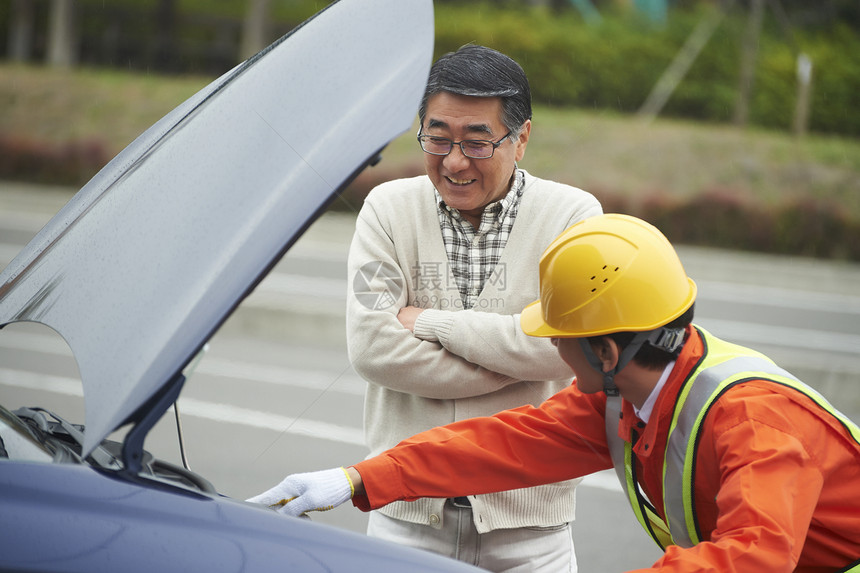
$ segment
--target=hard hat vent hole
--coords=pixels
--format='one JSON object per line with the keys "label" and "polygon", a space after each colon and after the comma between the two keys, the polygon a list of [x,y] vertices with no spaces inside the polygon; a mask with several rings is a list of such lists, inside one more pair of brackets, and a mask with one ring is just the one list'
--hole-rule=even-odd
{"label": "hard hat vent hole", "polygon": [[[596,275],[592,275],[589,280],[592,282],[599,280],[601,284],[606,284],[609,280],[608,273],[617,273],[621,268],[617,266],[611,267],[608,265],[604,265],[601,270],[605,272],[603,274],[600,278]],[[594,287],[589,291],[593,293],[597,292],[598,288],[599,287]]]}

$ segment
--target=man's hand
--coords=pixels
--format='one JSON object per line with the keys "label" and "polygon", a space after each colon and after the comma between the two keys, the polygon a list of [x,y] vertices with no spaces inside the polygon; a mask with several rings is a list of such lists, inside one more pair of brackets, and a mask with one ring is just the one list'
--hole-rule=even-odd
{"label": "man's hand", "polygon": [[417,320],[418,315],[426,309],[412,306],[408,306],[400,309],[397,316],[398,321],[406,328],[413,332],[414,332],[415,321]]}
{"label": "man's hand", "polygon": [[349,476],[346,469],[341,467],[322,471],[290,475],[277,485],[264,492],[245,501],[266,505],[280,512],[292,516],[298,516],[310,511],[324,511],[332,509],[351,499],[355,492],[352,480]]}

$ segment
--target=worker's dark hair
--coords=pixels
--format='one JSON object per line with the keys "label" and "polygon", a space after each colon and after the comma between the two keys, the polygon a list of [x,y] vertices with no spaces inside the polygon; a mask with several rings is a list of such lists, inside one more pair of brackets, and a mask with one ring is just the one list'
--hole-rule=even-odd
{"label": "worker's dark hair", "polygon": [[493,49],[477,45],[467,44],[455,51],[442,56],[432,65],[424,95],[419,108],[419,119],[423,127],[428,101],[434,95],[444,92],[473,97],[500,97],[503,105],[503,114],[502,121],[513,136],[517,135],[524,122],[532,117],[531,96],[527,77],[521,66],[511,58]]}
{"label": "worker's dark hair", "polygon": [[[681,351],[682,345],[675,352],[669,352],[655,347],[646,341],[632,359],[643,368],[654,369],[662,369],[671,362],[677,358]],[[681,315],[666,325],[665,328],[674,329],[683,329],[693,322],[695,302]],[[606,335],[615,341],[622,349],[626,347],[637,333],[633,332],[619,332]]]}

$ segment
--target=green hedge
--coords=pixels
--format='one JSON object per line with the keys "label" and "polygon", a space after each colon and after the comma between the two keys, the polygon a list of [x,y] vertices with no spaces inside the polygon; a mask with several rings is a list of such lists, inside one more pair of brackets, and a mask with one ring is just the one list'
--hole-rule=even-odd
{"label": "green hedge", "polygon": [[661,229],[671,241],[679,243],[777,254],[860,261],[860,221],[854,220],[832,203],[811,198],[788,201],[776,206],[764,206],[739,195],[725,190],[713,190],[683,201],[655,197],[647,198],[640,208],[629,209],[623,200],[618,210],[642,217]]}
{"label": "green hedge", "polygon": [[[553,11],[519,2],[461,1],[435,3],[436,55],[471,42],[491,46],[511,55],[523,65],[532,81],[534,100],[540,104],[636,112],[697,24],[707,13],[709,2],[673,3],[665,26],[658,26],[633,11],[621,14],[604,12],[600,24],[590,26],[574,8]],[[156,69],[169,65],[171,72],[219,73],[236,63],[237,43],[246,4],[227,0],[178,0],[176,4],[176,36],[172,40],[170,61],[158,55],[157,0],[79,0],[83,61],[89,65],[139,66]],[[788,131],[793,125],[796,95],[796,60],[798,50],[808,54],[814,64],[812,102],[809,118],[809,131],[860,137],[860,115],[852,110],[860,85],[860,36],[846,25],[788,32],[775,21],[772,10],[766,10],[749,120],[752,124]],[[662,115],[713,122],[730,122],[735,107],[742,40],[746,24],[745,3],[736,3],[665,106]],[[272,32],[282,34],[329,3],[324,0],[298,0],[271,3]],[[0,5],[0,41],[7,42],[8,3]],[[46,26],[48,0],[35,0],[40,26]],[[120,21],[123,31],[118,38],[109,32]]]}
{"label": "green hedge", "polygon": [[[606,15],[599,25],[589,25],[574,11],[551,12],[540,8],[501,8],[490,3],[443,4],[436,7],[436,56],[470,42],[486,45],[507,53],[519,61],[529,75],[536,103],[596,109],[611,109],[629,114],[638,110],[705,12],[673,9],[666,27],[658,27],[633,15]],[[809,131],[860,136],[860,114],[852,113],[860,83],[860,39],[852,29],[841,27],[815,34],[795,30],[790,38],[780,27],[768,23],[762,31],[749,118],[751,124],[788,131],[793,125],[797,93],[796,64],[798,50],[809,55],[814,65]],[[734,113],[740,65],[740,48],[746,23],[745,13],[735,10],[723,20],[665,106],[662,115],[716,122],[730,121]]]}
{"label": "green hedge", "polygon": [[[624,213],[639,217],[654,224],[674,243],[755,252],[860,262],[860,221],[831,201],[812,197],[786,200],[770,206],[736,190],[714,188],[688,197],[673,197],[660,192],[653,192],[633,198],[607,190],[595,191],[605,212]],[[414,171],[402,172],[375,168],[361,174],[332,206],[334,210],[352,213],[358,212],[367,193],[376,185],[395,178],[412,175]]]}
{"label": "green hedge", "polygon": [[100,141],[94,139],[57,143],[49,143],[33,138],[10,136],[0,133],[0,179],[24,181],[47,184],[81,186],[94,176],[110,159],[110,153]]}

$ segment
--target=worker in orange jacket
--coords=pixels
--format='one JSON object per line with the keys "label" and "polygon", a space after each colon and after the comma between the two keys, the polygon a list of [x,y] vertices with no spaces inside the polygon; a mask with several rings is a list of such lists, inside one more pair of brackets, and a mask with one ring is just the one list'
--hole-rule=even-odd
{"label": "worker in orange jacket", "polygon": [[696,286],[684,270],[672,246],[655,227],[626,215],[601,215],[573,225],[547,248],[540,262],[541,299],[523,310],[520,323],[526,334],[553,338],[560,354],[576,373],[574,383],[537,407],[525,406],[492,416],[461,421],[418,434],[388,451],[353,466],[290,476],[275,487],[251,500],[273,506],[290,515],[330,508],[352,498],[355,506],[367,511],[394,501],[430,497],[452,498],[559,481],[614,467],[638,520],[665,553],[647,572],[860,572],[860,429],[816,392],[758,352],[722,341],[692,323]]}

